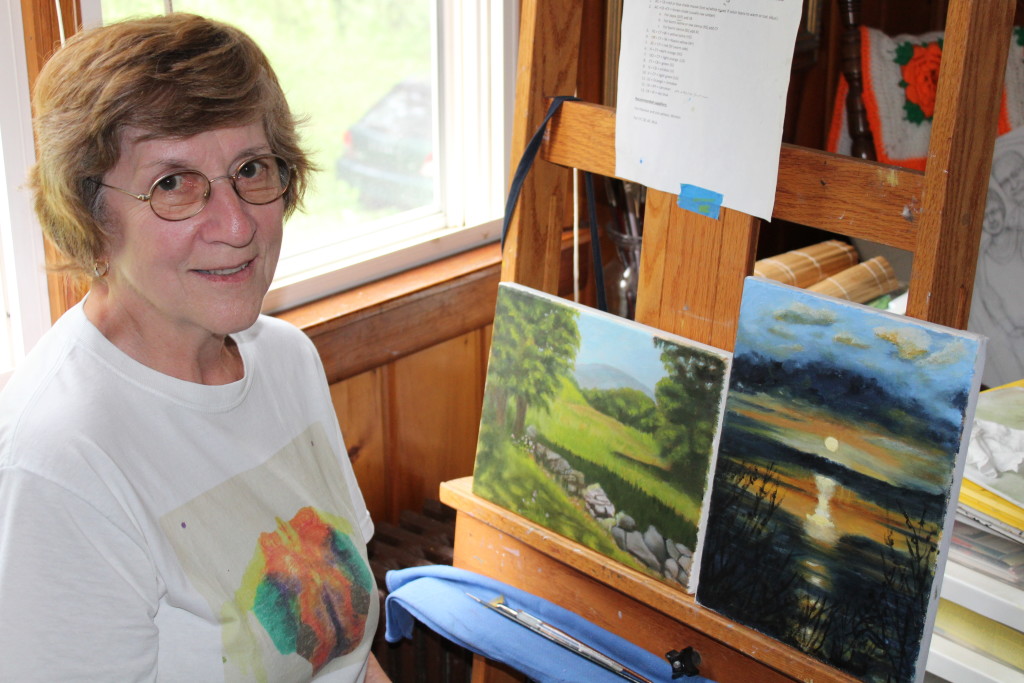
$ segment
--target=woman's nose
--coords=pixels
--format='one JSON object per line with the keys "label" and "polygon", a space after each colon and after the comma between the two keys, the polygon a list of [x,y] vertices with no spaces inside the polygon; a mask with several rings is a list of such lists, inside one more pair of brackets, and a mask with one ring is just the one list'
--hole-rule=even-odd
{"label": "woman's nose", "polygon": [[[247,204],[237,193],[229,175],[210,179],[210,196],[203,212],[209,220],[210,225],[204,227],[206,238],[211,241],[221,241],[236,246],[244,246],[252,240],[256,230],[256,223],[248,209],[251,205]],[[225,181],[218,184],[217,181]]]}

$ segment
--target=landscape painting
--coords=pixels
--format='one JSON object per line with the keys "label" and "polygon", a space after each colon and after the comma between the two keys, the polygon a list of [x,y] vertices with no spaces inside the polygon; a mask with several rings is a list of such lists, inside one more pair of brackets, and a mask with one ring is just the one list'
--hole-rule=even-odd
{"label": "landscape painting", "polygon": [[697,597],[698,602],[865,681],[910,681],[922,679],[981,372],[984,352],[984,338],[757,278],[745,280]]}
{"label": "landscape painting", "polygon": [[646,326],[511,283],[502,283],[499,288],[473,482],[474,493],[624,564],[689,592],[695,588],[706,502],[723,413],[730,354]]}

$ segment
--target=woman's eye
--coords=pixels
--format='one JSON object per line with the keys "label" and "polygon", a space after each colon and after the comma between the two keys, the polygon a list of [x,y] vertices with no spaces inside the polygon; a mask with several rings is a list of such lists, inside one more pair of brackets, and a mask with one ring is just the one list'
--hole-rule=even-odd
{"label": "woman's eye", "polygon": [[173,174],[164,177],[157,181],[156,188],[165,192],[173,192],[181,190],[185,186],[186,180],[184,174]]}
{"label": "woman's eye", "polygon": [[253,159],[242,164],[239,168],[237,175],[238,178],[251,179],[255,178],[266,172],[267,167],[265,163],[262,159]]}

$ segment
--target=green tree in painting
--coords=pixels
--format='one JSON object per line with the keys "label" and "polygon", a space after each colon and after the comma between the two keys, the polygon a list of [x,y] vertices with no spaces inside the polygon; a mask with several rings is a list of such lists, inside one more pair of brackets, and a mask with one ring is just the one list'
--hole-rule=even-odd
{"label": "green tree in painting", "polygon": [[672,473],[684,488],[699,491],[705,482],[708,458],[711,454],[714,437],[718,427],[719,409],[726,364],[719,358],[700,350],[677,345],[655,338],[654,343],[661,351],[661,360],[668,374],[658,382],[655,391],[658,406],[663,418],[655,434],[662,456],[670,465]]}
{"label": "green tree in painting", "polygon": [[505,428],[510,405],[514,407],[514,417],[509,431],[514,438],[523,435],[528,406],[547,411],[549,403],[557,393],[561,378],[570,376],[580,347],[580,334],[576,321],[579,315],[577,311],[553,306],[547,301],[508,291],[498,298],[488,375],[488,392],[491,397],[497,426]]}
{"label": "green tree in painting", "polygon": [[640,390],[626,387],[621,387],[616,389],[605,390],[593,389],[582,391],[583,396],[592,407],[600,412],[613,418],[624,424],[647,434],[653,434],[656,430],[660,423],[660,417],[655,402]]}

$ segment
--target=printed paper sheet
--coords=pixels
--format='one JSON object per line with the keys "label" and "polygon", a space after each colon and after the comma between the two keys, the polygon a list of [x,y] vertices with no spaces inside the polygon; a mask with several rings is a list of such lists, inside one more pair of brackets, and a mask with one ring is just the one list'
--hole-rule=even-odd
{"label": "printed paper sheet", "polygon": [[773,209],[785,105],[796,34],[802,7],[801,0],[630,0],[624,4],[617,96],[616,175],[677,196],[692,209],[717,216],[718,204],[769,220]]}

